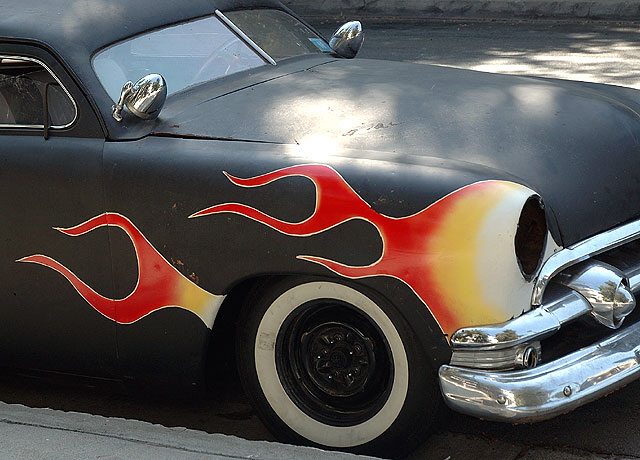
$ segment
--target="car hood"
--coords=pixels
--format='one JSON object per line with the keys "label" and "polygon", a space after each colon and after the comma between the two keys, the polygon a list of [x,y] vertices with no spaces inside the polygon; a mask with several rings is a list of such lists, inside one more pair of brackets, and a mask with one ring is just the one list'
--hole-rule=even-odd
{"label": "car hood", "polygon": [[164,112],[156,131],[165,134],[305,145],[312,149],[352,149],[360,151],[383,151],[408,162],[415,155],[468,162],[507,173],[538,192],[556,217],[563,245],[569,245],[638,216],[640,212],[640,171],[636,164],[640,143],[640,99],[635,90],[594,84],[491,74],[443,67],[358,59],[332,61],[285,75],[230,93],[203,98],[204,102]]}

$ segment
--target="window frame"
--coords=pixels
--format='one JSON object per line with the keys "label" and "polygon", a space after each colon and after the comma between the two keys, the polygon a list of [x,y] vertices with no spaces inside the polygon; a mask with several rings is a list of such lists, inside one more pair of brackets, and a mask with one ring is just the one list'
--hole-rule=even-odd
{"label": "window frame", "polygon": [[[47,126],[47,129],[54,130],[62,130],[67,129],[74,125],[78,119],[79,115],[78,105],[67,88],[49,66],[41,60],[33,57],[23,56],[10,54],[0,53],[0,61],[6,59],[10,59],[33,62],[46,70],[50,74],[70,100],[74,109],[74,117],[70,122],[64,125],[51,125]],[[0,129],[17,130],[15,129],[41,130],[45,129],[45,124],[28,124],[6,123],[0,123]]]}

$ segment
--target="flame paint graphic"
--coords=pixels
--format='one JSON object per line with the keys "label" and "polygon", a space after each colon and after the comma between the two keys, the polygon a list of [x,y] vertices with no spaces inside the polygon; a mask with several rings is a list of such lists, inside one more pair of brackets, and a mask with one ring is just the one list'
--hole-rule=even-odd
{"label": "flame paint graphic", "polygon": [[123,216],[115,213],[105,213],[74,227],[55,229],[69,236],[79,236],[103,226],[115,226],[125,231],[133,243],[138,263],[138,280],[132,293],[123,299],[110,299],[97,293],[67,268],[55,260],[45,255],[34,255],[22,258],[17,262],[28,262],[43,265],[61,273],[93,308],[108,318],[122,324],[132,323],[157,310],[169,307],[181,308],[194,312],[210,329],[224,297],[213,295],[202,289],[181,274],[162,257],[130,220]]}
{"label": "flame paint graphic", "polygon": [[[287,235],[303,237],[319,233],[353,219],[365,220],[377,229],[383,241],[382,254],[376,262],[367,266],[349,266],[336,261],[312,255],[299,255],[297,258],[319,264],[342,276],[353,279],[376,276],[389,276],[399,279],[409,286],[428,307],[445,333],[449,334],[464,326],[502,322],[514,315],[514,307],[520,313],[526,308],[531,292],[530,287],[520,274],[514,254],[513,241],[518,217],[524,201],[534,193],[524,186],[507,181],[483,181],[466,186],[450,194],[416,214],[400,218],[388,217],[373,210],[334,169],[325,165],[298,165],[244,180],[224,173],[232,183],[242,187],[259,187],[285,177],[300,176],[310,179],[316,187],[316,204],[314,213],[307,219],[297,223],[278,220],[254,208],[239,203],[226,203],[212,206],[195,213],[191,217],[198,217],[220,213],[235,213],[255,220]],[[491,291],[501,290],[507,298],[495,300]],[[511,224],[513,231],[509,233],[504,230],[505,224]],[[507,250],[493,249],[496,245],[507,246]]]}

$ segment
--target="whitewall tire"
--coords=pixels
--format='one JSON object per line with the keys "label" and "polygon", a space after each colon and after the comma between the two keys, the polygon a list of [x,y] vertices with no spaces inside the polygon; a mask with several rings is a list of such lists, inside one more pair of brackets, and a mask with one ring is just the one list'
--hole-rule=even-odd
{"label": "whitewall tire", "polygon": [[[359,287],[325,279],[286,278],[256,292],[243,311],[237,348],[240,373],[245,388],[268,428],[283,439],[326,447],[379,454],[396,443],[395,453],[405,450],[408,435],[423,432],[429,423],[439,399],[434,376],[412,338],[413,334],[399,313],[384,301]],[[425,407],[416,407],[427,395]],[[397,442],[402,442],[403,448],[398,449]],[[410,426],[421,422],[422,427]]]}

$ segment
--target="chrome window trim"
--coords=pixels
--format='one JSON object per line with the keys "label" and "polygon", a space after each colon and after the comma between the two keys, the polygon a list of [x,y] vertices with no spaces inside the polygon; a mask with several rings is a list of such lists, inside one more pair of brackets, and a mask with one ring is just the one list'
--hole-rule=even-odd
{"label": "chrome window trim", "polygon": [[534,286],[531,303],[534,307],[542,304],[542,299],[546,288],[552,278],[566,268],[570,266],[611,249],[618,247],[636,239],[640,238],[640,220],[636,220],[597,235],[577,243],[554,254],[543,264],[537,277]]}
{"label": "chrome window trim", "polygon": [[218,18],[237,35],[258,54],[267,62],[275,66],[277,65],[276,61],[269,55],[259,46],[240,29],[228,18],[219,10],[216,8],[215,13]]}
{"label": "chrome window trim", "polygon": [[[70,93],[50,67],[40,60],[35,58],[19,56],[17,55],[4,55],[0,54],[0,60],[5,59],[13,59],[33,62],[43,67],[55,80],[60,86],[71,101],[75,112],[72,121],[64,125],[54,125],[48,126],[48,129],[54,129],[59,130],[68,128],[76,122],[78,118],[78,108],[76,102]],[[4,129],[8,128],[13,129],[43,129],[45,128],[44,124],[36,125],[10,124],[6,124],[0,123],[0,129]]]}

